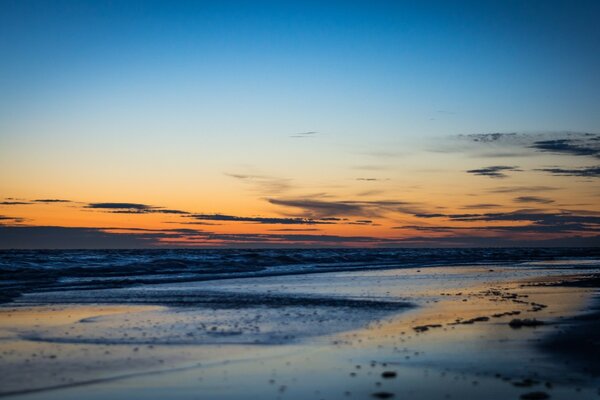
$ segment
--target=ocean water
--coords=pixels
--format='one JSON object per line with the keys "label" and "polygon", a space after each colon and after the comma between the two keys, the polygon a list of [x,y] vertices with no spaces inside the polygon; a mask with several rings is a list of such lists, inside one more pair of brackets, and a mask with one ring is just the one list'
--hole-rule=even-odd
{"label": "ocean water", "polygon": [[221,279],[376,269],[407,268],[452,265],[475,265],[479,264],[517,266],[522,264],[531,266],[538,262],[550,263],[556,268],[576,268],[579,263],[600,258],[600,248],[476,248],[472,249],[248,249],[241,250],[231,249],[86,250],[27,250],[0,251],[0,302],[6,302],[23,293],[53,290],[83,290],[126,287],[135,285],[213,280]]}

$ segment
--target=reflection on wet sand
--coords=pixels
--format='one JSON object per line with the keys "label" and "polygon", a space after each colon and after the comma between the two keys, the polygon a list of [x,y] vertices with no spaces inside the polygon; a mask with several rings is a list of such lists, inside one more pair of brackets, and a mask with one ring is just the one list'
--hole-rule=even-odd
{"label": "reflection on wet sand", "polygon": [[[110,398],[243,398],[254,396],[261,398],[413,398],[418,399],[476,397],[499,399],[550,395],[554,398],[597,398],[598,378],[576,372],[536,346],[545,336],[561,327],[560,320],[587,307],[594,289],[525,284],[549,273],[538,266],[524,270],[444,267],[419,270],[370,271],[181,284],[141,288],[107,290],[96,294],[97,301],[136,303],[135,296],[158,297],[178,298],[186,292],[195,300],[189,306],[89,305],[60,303],[70,295],[38,294],[4,306],[0,314],[2,370],[2,390],[5,394],[55,388],[21,395],[30,399]],[[202,304],[202,294],[223,293],[230,297],[222,306],[212,300]],[[262,294],[270,299],[312,299],[307,302],[282,300],[278,303],[245,302]],[[541,320],[542,326],[516,328],[511,320]]]}

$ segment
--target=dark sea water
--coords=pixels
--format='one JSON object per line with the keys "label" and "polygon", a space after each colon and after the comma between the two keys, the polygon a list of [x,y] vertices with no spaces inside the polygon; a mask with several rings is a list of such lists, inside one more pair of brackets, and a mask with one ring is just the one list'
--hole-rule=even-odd
{"label": "dark sea water", "polygon": [[600,248],[476,248],[472,249],[276,249],[236,250],[232,249],[120,250],[29,250],[0,251],[0,302],[6,302],[22,293],[52,290],[81,290],[125,287],[134,285],[266,276],[372,269],[485,264],[517,266],[525,262],[557,260],[556,268],[560,268],[560,261],[595,259],[600,258]]}

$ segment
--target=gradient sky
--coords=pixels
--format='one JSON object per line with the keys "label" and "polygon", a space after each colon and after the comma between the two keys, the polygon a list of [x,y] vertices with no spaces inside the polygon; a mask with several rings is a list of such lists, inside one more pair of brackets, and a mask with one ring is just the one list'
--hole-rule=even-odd
{"label": "gradient sky", "polygon": [[218,1],[214,2],[130,1],[0,1],[0,248],[203,246],[429,246],[600,245],[600,52],[599,1],[563,1],[386,2],[382,1],[306,2]]}

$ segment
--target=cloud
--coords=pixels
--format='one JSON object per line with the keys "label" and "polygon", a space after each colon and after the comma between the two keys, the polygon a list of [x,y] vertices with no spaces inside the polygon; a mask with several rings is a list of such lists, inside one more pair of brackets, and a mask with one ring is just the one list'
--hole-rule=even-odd
{"label": "cloud", "polygon": [[[450,222],[460,222],[464,225],[456,227],[450,226],[423,226],[414,229],[429,230],[437,232],[442,230],[449,231],[456,231],[469,230],[473,232],[489,232],[504,233],[510,236],[510,233],[518,232],[534,234],[583,234],[592,232],[600,232],[600,216],[594,211],[577,211],[563,210],[556,212],[549,212],[532,209],[524,209],[508,212],[460,214],[417,214],[416,217],[425,218],[441,218],[446,219]],[[510,222],[510,225],[496,225],[500,222]],[[465,223],[477,223],[473,226],[464,226]]]}
{"label": "cloud", "polygon": [[[467,148],[468,151],[475,151],[479,156],[494,157],[504,157],[525,156],[537,153],[550,153],[571,156],[600,158],[600,135],[586,132],[551,132],[529,133],[486,133],[480,134],[458,135],[458,140],[470,142],[478,146],[477,148]],[[458,147],[450,145],[451,150],[464,151],[464,146]],[[483,149],[494,149],[493,153],[479,153]]]}
{"label": "cloud", "polygon": [[252,174],[225,173],[225,175],[243,182],[249,185],[254,190],[263,194],[272,195],[282,193],[291,189],[292,188],[291,179],[275,177],[266,175]]}
{"label": "cloud", "polygon": [[447,215],[446,214],[438,213],[417,213],[413,216],[420,218],[436,218],[447,217]]}
{"label": "cloud", "polygon": [[508,141],[512,141],[518,137],[516,133],[501,133],[498,132],[494,133],[473,134],[463,135],[458,135],[459,138],[465,138],[470,141],[481,143],[490,143]]}
{"label": "cloud", "polygon": [[139,234],[111,233],[95,228],[66,227],[50,226],[0,226],[0,248],[5,249],[95,249],[122,248],[120,249],[154,247],[158,238],[166,236],[162,234]]}
{"label": "cloud", "polygon": [[316,228],[282,228],[278,229],[270,229],[267,231],[274,232],[305,232],[320,231],[320,229]]}
{"label": "cloud", "polygon": [[554,202],[554,200],[547,198],[535,196],[520,196],[513,199],[515,202],[522,203],[532,203],[549,204]]}
{"label": "cloud", "polygon": [[21,223],[25,221],[25,218],[17,217],[13,217],[2,215],[0,215],[0,225],[2,222],[3,221],[15,223]]}
{"label": "cloud", "polygon": [[289,218],[267,217],[248,217],[219,214],[193,214],[188,216],[200,220],[216,221],[239,222],[249,222],[261,224],[274,224],[297,225],[303,225],[307,224],[309,225],[318,224],[331,224],[335,223],[331,220],[320,219],[322,220],[306,218]]}
{"label": "cloud", "polygon": [[300,209],[302,214],[306,217],[313,218],[340,217],[340,216],[347,217],[353,216],[364,217],[377,217],[387,212],[413,213],[418,211],[413,203],[391,200],[359,201],[352,200],[340,201],[333,201],[317,200],[310,198],[291,198],[281,199],[269,198],[268,201],[272,204],[287,207]]}
{"label": "cloud", "polygon": [[371,220],[355,220],[357,221],[352,221],[348,222],[348,224],[353,225],[373,225],[373,221]]}
{"label": "cloud", "polygon": [[476,204],[466,205],[461,208],[464,209],[482,209],[497,208],[502,206],[498,204],[486,203],[478,203],[480,204]]}
{"label": "cloud", "polygon": [[352,215],[361,215],[365,212],[363,208],[360,204],[355,204],[344,202],[328,201],[305,199],[302,198],[298,199],[267,199],[271,204],[289,207],[299,208],[306,212],[309,215],[324,217],[327,216]]}
{"label": "cloud", "polygon": [[32,201],[40,203],[68,203],[72,202],[70,200],[58,199],[37,199]]}
{"label": "cloud", "polygon": [[4,202],[0,202],[0,205],[28,205],[33,204],[29,202],[17,201],[2,201]]}
{"label": "cloud", "polygon": [[389,178],[384,179],[380,178],[356,178],[357,181],[370,182],[376,182],[389,181]]}
{"label": "cloud", "polygon": [[315,131],[308,131],[306,132],[300,132],[290,135],[291,138],[307,138],[314,137],[319,133]]}
{"label": "cloud", "polygon": [[484,221],[488,222],[499,221],[524,221],[563,224],[579,223],[590,224],[595,224],[600,223],[600,217],[589,215],[581,212],[563,211],[556,213],[548,213],[533,209],[525,209],[508,212],[475,214],[449,214],[445,216],[454,221]]}
{"label": "cloud", "polygon": [[377,245],[387,246],[394,243],[391,239],[363,236],[345,236],[318,234],[288,233],[272,234],[226,234],[200,231],[189,229],[178,229],[159,231],[147,229],[103,228],[45,226],[10,226],[0,225],[0,249],[124,249],[165,247],[169,248],[178,247],[232,247],[236,248],[245,247],[320,247],[364,245],[370,246]]}
{"label": "cloud", "polygon": [[184,215],[189,214],[189,212],[180,210],[168,209],[137,203],[89,203],[85,208],[105,210],[111,210],[112,213],[133,214],[147,214],[151,213],[170,214],[177,214]]}
{"label": "cloud", "polygon": [[508,171],[523,171],[516,166],[491,166],[487,167],[478,169],[468,170],[465,172],[481,176],[486,176],[492,178],[506,178],[509,176],[503,172]]}
{"label": "cloud", "polygon": [[596,158],[600,158],[600,142],[598,142],[598,136],[589,134],[582,138],[574,139],[560,139],[536,141],[529,147],[543,152],[548,152],[556,154],[562,154],[578,156],[591,156]]}
{"label": "cloud", "polygon": [[[455,221],[472,222],[476,221],[485,222],[529,222],[529,225],[504,227],[504,230],[518,231],[545,232],[551,233],[566,232],[575,232],[600,231],[600,217],[576,213],[568,211],[564,211],[553,213],[540,212],[535,210],[517,210],[517,211],[506,213],[495,213],[471,215],[463,215],[449,216],[451,220]],[[490,229],[499,229],[492,226]]]}
{"label": "cloud", "polygon": [[535,170],[550,173],[554,175],[563,176],[576,176],[581,177],[596,178],[600,177],[600,166],[595,166],[591,167],[571,168],[550,167],[552,168],[540,168]]}
{"label": "cloud", "polygon": [[554,190],[558,190],[560,188],[548,186],[503,186],[505,187],[500,187],[488,190],[492,193],[510,193],[531,192],[550,191]]}
{"label": "cloud", "polygon": [[[509,226],[482,228],[422,227],[397,227],[397,229],[413,228],[425,232],[436,232],[438,237],[408,236],[393,238],[386,238],[366,236],[347,236],[320,234],[294,233],[293,231],[278,233],[262,233],[226,234],[188,229],[155,230],[145,229],[38,226],[14,226],[0,225],[0,248],[5,249],[124,249],[147,248],[210,247],[252,248],[289,247],[338,247],[342,246],[361,247],[427,247],[450,246],[454,247],[505,246],[600,246],[600,236],[595,234],[600,231],[597,226],[589,226],[586,231],[588,236],[580,236],[581,232],[574,232],[573,226],[565,226],[559,230],[549,227],[533,225],[527,226]],[[539,233],[564,233],[562,237],[546,239],[539,234]],[[515,236],[514,233],[529,234],[529,239]],[[490,238],[488,231],[497,234]],[[439,237],[440,233],[452,236]]]}
{"label": "cloud", "polygon": [[151,209],[152,207],[148,205],[137,203],[89,203],[85,208],[102,209],[120,209],[133,210],[137,210],[141,211]]}
{"label": "cloud", "polygon": [[377,195],[380,195],[386,192],[383,190],[367,190],[358,193],[355,195],[362,197]]}

